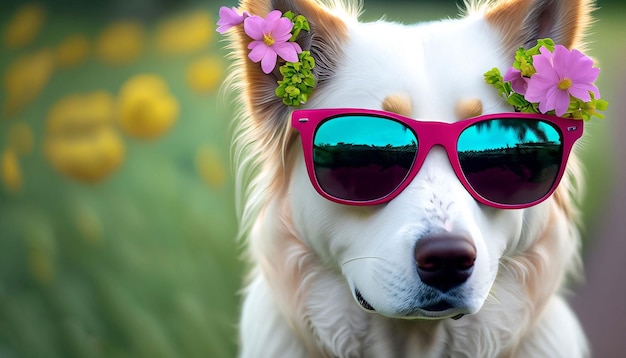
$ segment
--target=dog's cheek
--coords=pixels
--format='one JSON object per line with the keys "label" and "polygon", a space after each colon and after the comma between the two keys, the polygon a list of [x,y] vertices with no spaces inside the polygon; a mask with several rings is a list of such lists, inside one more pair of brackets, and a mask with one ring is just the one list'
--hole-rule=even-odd
{"label": "dog's cheek", "polygon": [[501,257],[514,246],[518,246],[522,235],[523,225],[526,215],[525,213],[527,209],[515,210],[506,210],[489,208],[485,207],[483,210],[483,214],[478,222],[483,236],[487,246],[490,250],[490,254],[496,257]]}
{"label": "dog's cheek", "polygon": [[[313,187],[308,176],[305,165],[303,160],[297,159],[290,173],[288,200],[290,201],[291,214],[294,228],[299,239],[313,250],[320,257],[329,260],[332,255],[329,250],[329,244],[332,228],[337,226],[334,219],[339,216],[334,214],[333,204],[317,193]],[[298,159],[302,156],[300,151]]]}

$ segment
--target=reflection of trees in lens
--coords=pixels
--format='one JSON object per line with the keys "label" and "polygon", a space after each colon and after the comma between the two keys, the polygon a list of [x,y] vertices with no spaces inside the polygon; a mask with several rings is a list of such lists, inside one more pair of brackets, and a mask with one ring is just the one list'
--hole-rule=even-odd
{"label": "reflection of trees in lens", "polygon": [[541,143],[519,144],[514,147],[482,150],[475,150],[459,152],[459,158],[463,173],[472,187],[482,196],[490,200],[504,204],[515,204],[532,202],[542,197],[548,192],[557,176],[561,166],[562,148],[559,144],[554,143]]}
{"label": "reflection of trees in lens", "polygon": [[316,167],[333,168],[355,168],[372,166],[376,166],[383,170],[389,167],[396,165],[409,170],[414,160],[417,149],[417,144],[413,143],[400,146],[396,146],[389,144],[382,146],[355,144],[341,142],[336,144],[324,144],[314,145],[313,154],[314,162]]}
{"label": "reflection of trees in lens", "polygon": [[527,138],[527,133],[530,132],[534,134],[540,141],[548,142],[549,140],[544,128],[539,125],[544,122],[526,119],[520,120],[493,120],[476,123],[474,126],[479,133],[483,129],[489,129],[494,122],[500,129],[507,130],[511,130],[515,132],[518,139],[522,142]]}
{"label": "reflection of trees in lens", "polygon": [[523,182],[538,182],[547,180],[546,175],[552,175],[554,168],[559,168],[562,155],[562,147],[560,143],[550,142],[543,143],[520,143],[513,147],[479,150],[471,150],[459,152],[459,158],[463,171],[466,175],[496,169],[513,173]]}

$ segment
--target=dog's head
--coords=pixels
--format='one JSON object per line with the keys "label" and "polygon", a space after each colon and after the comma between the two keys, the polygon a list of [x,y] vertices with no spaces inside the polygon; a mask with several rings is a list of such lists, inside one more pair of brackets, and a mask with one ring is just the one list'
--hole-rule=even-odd
{"label": "dog's head", "polygon": [[[328,270],[342,274],[354,298],[363,308],[390,317],[413,318],[439,318],[476,313],[494,293],[494,282],[506,274],[526,283],[527,294],[542,295],[533,277],[552,282],[550,292],[554,291],[566,270],[564,262],[573,256],[573,252],[553,252],[576,245],[563,243],[574,214],[570,206],[572,175],[567,172],[554,196],[537,206],[516,210],[494,209],[478,203],[459,181],[444,150],[436,145],[430,152],[416,177],[396,198],[383,205],[363,207],[341,205],[325,199],[317,193],[309,180],[298,136],[289,123],[291,109],[275,96],[277,72],[266,74],[247,57],[249,40],[240,28],[231,33],[238,70],[230,81],[243,94],[244,120],[238,138],[239,150],[254,150],[254,164],[239,153],[243,167],[254,168],[256,179],[247,186],[250,199],[244,208],[243,221],[252,221],[247,215],[271,212],[262,208],[269,202],[284,201],[288,213],[282,219]],[[240,10],[263,16],[274,9],[305,15],[312,30],[299,40],[301,47],[310,50],[316,62],[314,73],[318,85],[304,108],[352,108],[381,109],[417,119],[454,122],[482,114],[512,111],[495,91],[484,82],[483,73],[495,66],[504,71],[511,63],[517,48],[533,46],[537,39],[548,37],[567,47],[580,46],[581,36],[589,20],[590,3],[586,0],[506,0],[478,5],[468,4],[467,14],[459,19],[409,25],[387,22],[361,23],[356,20],[356,10],[345,6],[324,6],[312,0],[244,0]],[[554,259],[555,267],[548,269],[544,263]],[[430,265],[434,261],[446,269],[439,270]]]}

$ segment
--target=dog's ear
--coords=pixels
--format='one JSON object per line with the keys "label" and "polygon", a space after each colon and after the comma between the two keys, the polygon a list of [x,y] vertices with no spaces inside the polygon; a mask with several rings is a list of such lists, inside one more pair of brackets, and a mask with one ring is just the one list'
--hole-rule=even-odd
{"label": "dog's ear", "polygon": [[[347,39],[347,27],[343,20],[335,15],[331,11],[312,0],[242,0],[239,10],[263,17],[272,10],[279,10],[284,13],[291,10],[294,14],[305,16],[310,24],[310,32],[301,31],[297,41],[303,50],[310,50],[315,62],[315,67],[313,71],[316,81],[316,87],[314,91],[319,91],[328,79],[332,77],[335,70],[337,61],[341,58],[341,51],[342,45]],[[252,40],[246,34],[241,26],[234,31],[231,39],[237,62],[237,74],[235,80],[235,84],[243,94],[250,113],[257,126],[267,130],[273,131],[282,126],[289,109],[275,94],[278,80],[282,80],[278,64],[272,73],[266,74],[262,72],[260,63],[253,63],[248,57],[249,51],[247,47]]]}
{"label": "dog's ear", "polygon": [[517,48],[523,47],[527,48],[535,45],[537,39],[550,37],[557,43],[570,48],[581,45],[583,35],[591,20],[590,14],[593,9],[592,0],[501,0],[487,10],[485,14],[487,22],[499,30],[502,35],[502,44],[507,54],[514,55]]}

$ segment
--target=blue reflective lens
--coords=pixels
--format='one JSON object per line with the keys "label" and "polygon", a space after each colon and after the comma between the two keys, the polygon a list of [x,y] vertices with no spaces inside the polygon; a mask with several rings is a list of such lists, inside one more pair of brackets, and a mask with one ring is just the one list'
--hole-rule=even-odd
{"label": "blue reflective lens", "polygon": [[486,199],[497,203],[513,205],[532,202],[541,199],[549,192],[560,170],[563,151],[563,138],[558,128],[547,122],[528,119],[498,119],[478,123],[469,127],[462,132],[458,140],[457,149],[461,168],[468,182],[476,192]]}
{"label": "blue reflective lens", "polygon": [[390,119],[368,115],[347,115],[330,119],[320,125],[314,136],[313,151],[314,170],[320,187],[327,193],[338,198],[355,201],[367,201],[379,199],[392,193],[405,179],[416,157],[418,141],[412,130],[401,123]]}

